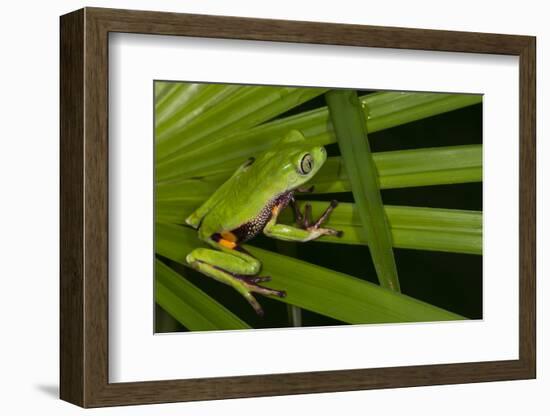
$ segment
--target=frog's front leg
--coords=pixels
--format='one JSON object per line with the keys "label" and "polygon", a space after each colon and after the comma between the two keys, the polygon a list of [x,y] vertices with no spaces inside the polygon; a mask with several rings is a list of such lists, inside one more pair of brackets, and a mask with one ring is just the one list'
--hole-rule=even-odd
{"label": "frog's front leg", "polygon": [[296,241],[305,242],[313,240],[321,236],[326,235],[341,236],[343,232],[334,229],[321,227],[322,223],[326,221],[331,212],[337,205],[337,201],[332,201],[325,211],[318,220],[314,222],[311,218],[311,207],[308,203],[305,208],[305,212],[303,216],[299,210],[295,201],[291,201],[294,210],[297,222],[304,228],[299,228],[284,224],[277,224],[277,217],[280,210],[274,210],[274,214],[263,230],[264,234],[270,237],[287,241]]}
{"label": "frog's front leg", "polygon": [[212,240],[211,244],[219,247],[221,251],[205,248],[198,248],[192,251],[186,258],[187,263],[193,268],[202,273],[232,287],[240,293],[251,305],[258,315],[263,315],[263,310],[252,294],[256,293],[268,296],[272,295],[281,297],[285,297],[285,292],[266,288],[257,283],[271,280],[266,276],[255,276],[259,271],[261,266],[259,261],[242,249],[237,249],[236,244],[233,248],[225,247],[222,243]]}

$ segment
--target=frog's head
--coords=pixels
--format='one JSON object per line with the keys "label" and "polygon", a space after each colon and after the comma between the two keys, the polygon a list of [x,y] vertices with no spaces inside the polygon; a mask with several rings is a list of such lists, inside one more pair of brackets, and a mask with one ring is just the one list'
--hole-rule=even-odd
{"label": "frog's head", "polygon": [[275,160],[277,164],[276,170],[278,171],[278,175],[272,175],[280,181],[279,186],[285,190],[293,190],[307,182],[315,175],[326,161],[327,155],[325,148],[322,146],[308,145],[307,141],[302,134],[296,130],[292,130],[281,140],[276,148],[271,161]]}

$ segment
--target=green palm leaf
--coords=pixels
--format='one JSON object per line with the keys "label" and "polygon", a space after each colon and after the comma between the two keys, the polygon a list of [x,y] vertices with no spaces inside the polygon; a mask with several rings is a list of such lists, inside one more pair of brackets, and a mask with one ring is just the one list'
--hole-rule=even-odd
{"label": "green palm leaf", "polygon": [[[178,225],[222,184],[244,160],[269,148],[291,129],[299,129],[312,144],[326,145],[337,142],[327,106],[285,117],[286,112],[325,93],[327,88],[308,88],[155,82],[156,216],[156,254],[186,267],[185,255],[201,244],[194,230]],[[463,317],[358,278],[284,255],[250,246],[248,250],[263,263],[263,273],[273,276],[272,287],[287,290],[288,296],[282,300],[295,308],[301,308],[347,323],[377,323],[455,320]],[[330,157],[311,183],[315,186],[314,199],[328,193],[348,193],[352,191],[355,174],[348,176],[347,172],[353,163],[357,172],[377,176],[379,189],[478,182],[482,179],[482,145],[466,145],[372,153],[370,166],[365,173],[364,154],[356,160],[345,155]],[[386,205],[380,204],[375,219],[387,218],[389,253],[392,247],[473,254],[482,254],[482,212],[473,211]],[[156,264],[156,302],[188,330],[234,329],[250,327],[241,318],[186,279],[188,268],[174,269],[158,258]],[[479,103],[481,95],[426,93],[377,92],[358,98],[363,118],[361,127],[365,132],[372,133]],[[360,212],[371,205],[355,194],[355,203],[341,203],[332,214],[326,226],[344,230],[343,238],[323,237],[316,244],[369,245]],[[310,200],[314,217],[320,215],[328,202]],[[281,216],[281,222],[291,223],[293,219],[287,209]]]}
{"label": "green palm leaf", "polygon": [[367,135],[367,125],[363,109],[355,91],[345,90],[331,90],[325,95],[344,164],[362,226],[356,230],[369,244],[370,251],[380,283],[383,287],[396,291],[400,291],[397,269],[393,253],[393,247],[391,231],[384,209],[380,192],[378,174],[370,148]]}
{"label": "green palm leaf", "polygon": [[[157,168],[157,177],[159,182],[193,176],[203,176],[224,169],[235,168],[244,160],[269,148],[290,130],[295,129],[300,130],[312,144],[325,145],[336,142],[327,107],[318,109],[266,123],[253,128],[241,130],[229,135],[220,135],[214,140],[203,140],[204,144],[200,149],[183,153],[172,159],[170,165]],[[429,93],[431,94],[383,92],[368,95],[360,98],[361,104],[369,108],[367,132],[371,133],[481,102],[482,97],[478,95]],[[315,92],[324,93],[323,89]]]}
{"label": "green palm leaf", "polygon": [[224,307],[189,282],[181,275],[157,259],[155,265],[155,295],[157,303],[167,312],[187,328],[194,331],[203,330],[238,329],[250,328],[247,324]]}
{"label": "green palm leaf", "polygon": [[[270,275],[273,279],[268,285],[289,291],[284,299],[274,298],[351,324],[435,321],[465,319],[460,316],[428,304],[354,277],[295,259],[250,246],[245,247],[263,263],[263,273]],[[188,228],[170,224],[156,223],[156,247],[159,254],[186,266],[185,258],[188,253],[201,244],[194,231]]]}
{"label": "green palm leaf", "polygon": [[[472,254],[482,254],[482,212],[475,211],[398,206],[384,206],[391,230],[394,248],[400,248]],[[313,242],[361,245],[368,245],[368,239],[360,233],[361,224],[354,205],[350,203],[340,203],[337,210],[333,212],[326,225],[330,227],[344,231],[343,237],[333,237],[327,236]],[[191,205],[183,201],[171,201],[157,204],[157,221],[167,223],[182,224],[187,216],[195,209],[195,205]],[[327,202],[315,201],[307,201],[312,207],[313,217],[319,217],[327,206]],[[281,214],[280,219],[282,223],[291,223],[294,217],[288,209]]]}

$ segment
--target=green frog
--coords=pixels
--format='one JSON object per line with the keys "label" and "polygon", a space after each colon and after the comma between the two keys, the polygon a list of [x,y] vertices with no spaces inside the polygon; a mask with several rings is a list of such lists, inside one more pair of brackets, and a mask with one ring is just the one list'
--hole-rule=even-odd
{"label": "green frog", "polygon": [[[260,261],[250,254],[242,245],[260,233],[270,237],[286,241],[305,242],[327,235],[341,236],[343,232],[322,226],[331,212],[337,205],[337,201],[331,201],[324,213],[315,222],[311,218],[311,206],[307,205],[302,215],[294,199],[295,192],[311,192],[311,187],[304,186],[322,167],[327,157],[325,147],[309,145],[300,131],[292,130],[274,147],[255,158],[251,158],[239,167],[229,179],[224,183],[194,212],[185,220],[188,225],[198,230],[198,237],[213,248],[197,248],[187,255],[186,260],[191,267],[204,274],[234,288],[249,302],[259,316],[263,315],[263,310],[253,294],[283,297],[287,295],[284,291],[267,288],[259,284],[270,280],[269,276],[259,276],[261,265]],[[293,206],[297,226],[276,223],[280,213],[289,204]]]}

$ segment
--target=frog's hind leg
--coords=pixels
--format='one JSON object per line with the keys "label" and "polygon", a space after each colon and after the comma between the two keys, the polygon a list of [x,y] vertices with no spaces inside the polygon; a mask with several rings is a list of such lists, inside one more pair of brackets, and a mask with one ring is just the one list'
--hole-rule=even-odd
{"label": "frog's hind leg", "polygon": [[232,287],[240,293],[251,305],[258,315],[263,315],[263,311],[260,305],[251,293],[256,293],[267,296],[273,296],[284,297],[286,292],[271,289],[261,286],[258,283],[270,280],[268,276],[254,276],[260,271],[260,262],[249,254],[245,252],[233,251],[229,252],[203,248],[197,248],[188,255],[186,260],[189,265],[198,271],[206,275]]}

